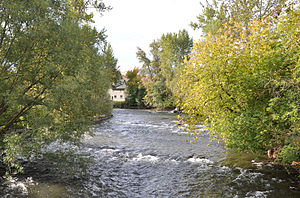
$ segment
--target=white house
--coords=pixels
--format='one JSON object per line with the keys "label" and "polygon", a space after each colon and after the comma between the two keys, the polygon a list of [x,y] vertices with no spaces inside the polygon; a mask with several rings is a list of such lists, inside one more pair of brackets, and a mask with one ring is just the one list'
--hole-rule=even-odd
{"label": "white house", "polygon": [[125,101],[126,96],[127,96],[125,92],[126,88],[126,85],[124,84],[122,85],[120,85],[111,89],[109,89],[109,93],[111,98],[111,100],[116,101]]}
{"label": "white house", "polygon": [[116,101],[121,101],[119,102],[125,101],[125,99],[127,96],[125,92],[126,90],[126,83],[128,79],[126,77],[126,73],[122,72],[122,77],[120,81],[110,89],[109,88],[109,92],[111,99],[111,100]]}

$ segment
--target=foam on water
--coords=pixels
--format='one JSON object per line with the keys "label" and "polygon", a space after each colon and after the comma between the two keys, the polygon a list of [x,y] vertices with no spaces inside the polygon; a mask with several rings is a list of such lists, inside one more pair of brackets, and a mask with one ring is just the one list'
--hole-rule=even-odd
{"label": "foam on water", "polygon": [[18,192],[23,195],[28,195],[28,186],[31,185],[35,185],[38,184],[34,182],[32,178],[33,177],[29,177],[27,178],[23,181],[18,181],[18,179],[17,178],[9,177],[8,180],[8,184],[9,182],[8,188],[15,192]]}
{"label": "foam on water", "polygon": [[268,193],[269,194],[273,191],[252,191],[254,192],[249,192],[246,194],[246,198],[264,198],[268,197]]}
{"label": "foam on water", "polygon": [[179,129],[175,129],[177,130],[173,130],[172,133],[179,134],[183,134],[187,135],[188,133],[189,132]]}
{"label": "foam on water", "polygon": [[121,151],[118,149],[103,149],[99,151],[102,153],[106,153],[110,154],[115,153]]}
{"label": "foam on water", "polygon": [[262,169],[263,163],[264,162],[257,162],[254,160],[250,161],[253,163],[251,164],[254,164],[257,168]]}
{"label": "foam on water", "polygon": [[156,163],[159,159],[158,157],[150,155],[144,155],[140,153],[139,155],[138,153],[138,156],[133,158],[132,161],[143,161],[147,162]]}
{"label": "foam on water", "polygon": [[10,188],[13,190],[21,191],[23,195],[24,194],[28,194],[28,192],[27,188],[23,182],[14,182],[16,183],[12,183],[9,185],[9,189]]}
{"label": "foam on water", "polygon": [[174,159],[166,159],[166,162],[170,162],[176,164],[180,163],[176,160]]}
{"label": "foam on water", "polygon": [[186,161],[193,163],[208,164],[213,164],[213,162],[207,159],[202,158],[198,158],[192,157],[194,158],[190,158]]}
{"label": "foam on water", "polygon": [[256,183],[259,182],[263,183],[265,181],[261,178],[263,178],[263,174],[258,172],[249,172],[248,170],[240,169],[242,168],[238,168],[236,169],[240,170],[240,174],[233,180],[233,182],[239,185],[240,184],[244,182],[252,183]]}
{"label": "foam on water", "polygon": [[232,169],[226,166],[223,166],[219,167],[220,168],[216,171],[220,173],[225,173],[231,171]]}

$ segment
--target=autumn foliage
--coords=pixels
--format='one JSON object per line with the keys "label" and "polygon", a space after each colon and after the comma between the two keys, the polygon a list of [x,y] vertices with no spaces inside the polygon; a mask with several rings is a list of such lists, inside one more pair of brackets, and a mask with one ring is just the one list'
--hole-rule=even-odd
{"label": "autumn foliage", "polygon": [[222,26],[216,34],[209,34],[195,43],[190,59],[186,64],[185,70],[181,77],[181,83],[178,105],[186,115],[185,121],[190,124],[190,135],[195,142],[198,133],[196,125],[201,121],[205,122],[209,126],[212,139],[224,140],[227,147],[242,151],[257,153],[264,153],[278,151],[277,160],[285,163],[300,160],[300,118],[299,114],[300,104],[300,63],[299,59],[300,53],[300,10],[291,6],[287,11],[276,17],[267,17],[261,20],[253,20],[245,26],[232,20]]}

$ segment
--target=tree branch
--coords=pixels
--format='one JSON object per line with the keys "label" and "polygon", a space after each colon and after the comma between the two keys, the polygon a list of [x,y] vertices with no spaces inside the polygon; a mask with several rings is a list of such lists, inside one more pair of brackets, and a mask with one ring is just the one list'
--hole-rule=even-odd
{"label": "tree branch", "polygon": [[6,133],[10,128],[16,121],[18,118],[29,110],[34,106],[34,104],[37,100],[46,90],[46,88],[44,88],[41,93],[37,95],[34,99],[22,108],[21,111],[19,111],[16,115],[12,117],[10,121],[6,124],[4,125],[3,129],[0,130],[0,134]]}
{"label": "tree branch", "polygon": [[237,106],[241,111],[242,109],[242,108],[233,97],[230,93],[227,92],[222,85],[221,83],[221,88],[223,92],[224,90],[224,92]]}

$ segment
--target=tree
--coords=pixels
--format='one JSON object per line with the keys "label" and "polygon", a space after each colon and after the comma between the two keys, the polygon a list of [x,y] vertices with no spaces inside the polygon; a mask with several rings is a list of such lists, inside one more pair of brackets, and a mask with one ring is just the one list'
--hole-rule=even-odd
{"label": "tree", "polygon": [[145,52],[139,48],[137,54],[137,56],[143,64],[141,71],[142,76],[143,74],[143,83],[146,88],[146,92],[145,100],[148,105],[159,108],[169,108],[175,106],[175,101],[179,75],[183,67],[183,61],[185,57],[190,54],[192,47],[193,43],[192,39],[188,35],[187,31],[183,30],[178,33],[169,33],[162,35],[161,39],[157,41],[153,41],[150,45],[150,52],[152,57],[152,61],[147,57]]}
{"label": "tree", "polygon": [[191,52],[193,45],[193,40],[189,36],[187,31],[184,30],[177,33],[169,33],[165,35],[162,35],[160,42],[161,48],[160,55],[161,63],[160,68],[161,66],[161,72],[162,76],[166,79],[166,88],[171,91],[172,97],[176,97],[176,93],[178,89],[178,80],[182,70],[184,66],[184,60]]}
{"label": "tree", "polygon": [[104,66],[110,73],[112,80],[112,84],[116,84],[121,78],[121,73],[118,66],[117,65],[118,60],[115,58],[112,47],[109,43],[105,42],[103,47],[101,56],[103,57],[102,63],[103,61]]}
{"label": "tree", "polygon": [[126,74],[127,79],[128,77],[127,85],[126,94],[127,92],[126,102],[129,107],[136,107],[141,108],[145,107],[145,105],[143,99],[145,95],[145,87],[142,85],[140,76],[139,75],[139,69],[137,68],[132,69],[134,70],[128,71]]}
{"label": "tree", "polygon": [[260,20],[271,15],[278,16],[281,12],[286,6],[287,0],[230,0],[222,1],[212,0],[212,3],[206,1],[206,5],[201,4],[203,8],[202,12],[197,18],[197,22],[192,22],[191,25],[194,29],[201,29],[204,34],[213,33],[211,34],[216,34],[223,24],[228,23],[230,19],[232,19],[237,22],[241,22],[246,27],[248,23],[255,19]]}
{"label": "tree", "polygon": [[[170,102],[170,98],[166,93],[165,80],[162,75],[161,72],[160,61],[161,63],[159,51],[160,53],[160,45],[159,41],[153,41],[150,45],[150,52],[152,57],[152,61],[147,57],[145,52],[142,49],[138,48],[137,56],[139,60],[143,65],[141,71],[143,85],[146,87],[146,92],[145,101],[148,106],[156,107],[161,108],[165,108],[171,105]],[[160,88],[157,84],[161,85]]]}
{"label": "tree", "polygon": [[93,121],[95,116],[109,114],[111,110],[111,104],[107,93],[112,77],[110,72],[111,68],[107,68],[105,54],[100,52],[99,47],[105,43],[105,36],[103,32],[98,32],[89,25],[92,15],[86,12],[87,7],[92,6],[101,11],[107,9],[101,1],[81,0],[54,1],[50,0],[26,1],[17,1],[5,0],[0,2],[1,13],[0,18],[1,22],[0,31],[0,70],[0,153],[7,165],[17,165],[19,158],[27,158],[41,152],[42,148],[54,141],[69,142],[78,142]]}
{"label": "tree", "polygon": [[[266,19],[251,21],[246,29],[242,23],[230,21],[230,25],[226,24],[219,30],[222,34],[214,35],[208,34],[206,38],[196,43],[192,54],[187,64],[181,79],[181,98],[179,105],[188,116],[186,120],[190,124],[191,135],[196,141],[198,133],[194,126],[201,121],[205,121],[210,128],[209,132],[213,138],[223,139],[228,147],[241,151],[270,154],[275,151],[279,152],[279,156],[269,155],[287,163],[300,160],[299,121],[299,113],[300,105],[299,94],[300,90],[299,77],[299,32],[297,28],[300,15],[299,9],[293,8],[292,3],[289,10],[278,18],[270,17]],[[232,32],[239,33],[237,38]]]}

